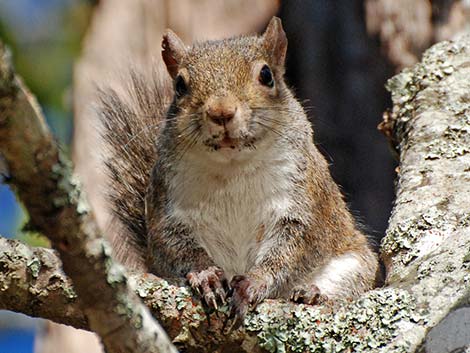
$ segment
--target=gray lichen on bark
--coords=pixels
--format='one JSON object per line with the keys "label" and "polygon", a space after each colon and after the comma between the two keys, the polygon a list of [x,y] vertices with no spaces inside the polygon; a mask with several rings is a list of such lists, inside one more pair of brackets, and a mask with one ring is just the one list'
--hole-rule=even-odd
{"label": "gray lichen on bark", "polygon": [[469,206],[470,184],[470,50],[470,35],[466,34],[455,41],[436,44],[425,53],[421,62],[391,79],[387,87],[391,92],[394,105],[392,112],[389,116],[395,137],[396,146],[400,153],[400,165],[397,186],[397,196],[387,232],[382,244],[382,253],[387,269],[387,284],[407,290],[416,300],[417,311],[423,318],[420,322],[402,331],[398,341],[407,342],[407,350],[411,351],[422,344],[427,332],[440,321],[453,309],[470,298],[470,276],[468,262],[470,250],[470,219]]}
{"label": "gray lichen on bark", "polygon": [[[245,329],[228,333],[223,329],[229,312],[227,304],[216,311],[207,312],[182,283],[172,283],[147,274],[137,274],[129,277],[129,283],[162,324],[175,343],[187,352],[209,352],[237,347],[239,352],[258,352],[262,351],[277,352],[289,351],[298,352],[325,352],[351,348],[357,351],[372,352],[395,336],[400,320],[418,321],[413,313],[414,307],[413,299],[406,291],[392,288],[370,292],[358,301],[335,307],[316,307],[269,300],[262,304],[246,318]],[[91,329],[84,316],[70,282],[63,273],[57,253],[49,249],[31,248],[14,240],[0,240],[2,251],[0,265],[4,270],[0,279],[0,308],[6,308],[81,328]],[[121,282],[119,272],[117,278],[110,281]],[[37,295],[36,299],[32,304],[30,299]],[[23,298],[18,302],[17,297]]]}
{"label": "gray lichen on bark", "polygon": [[64,322],[78,328],[88,328],[87,321],[77,303],[77,295],[73,289],[71,282],[61,269],[61,263],[56,254],[53,250],[40,248],[31,248],[17,241],[0,238],[0,266],[1,270],[0,275],[0,308],[20,312],[32,316],[47,318],[55,321]]}

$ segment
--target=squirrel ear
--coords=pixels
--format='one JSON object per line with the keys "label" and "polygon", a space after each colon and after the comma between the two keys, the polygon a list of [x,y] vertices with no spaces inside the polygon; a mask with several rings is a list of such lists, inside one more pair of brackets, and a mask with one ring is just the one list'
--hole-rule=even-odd
{"label": "squirrel ear", "polygon": [[172,31],[168,29],[165,33],[163,37],[162,44],[162,57],[167,67],[168,72],[173,79],[177,76],[178,69],[182,59],[186,53],[187,49],[182,40]]}
{"label": "squirrel ear", "polygon": [[270,21],[263,35],[263,41],[264,45],[267,50],[269,56],[272,60],[274,65],[283,66],[285,62],[287,47],[287,38],[282,26],[281,19],[274,16]]}

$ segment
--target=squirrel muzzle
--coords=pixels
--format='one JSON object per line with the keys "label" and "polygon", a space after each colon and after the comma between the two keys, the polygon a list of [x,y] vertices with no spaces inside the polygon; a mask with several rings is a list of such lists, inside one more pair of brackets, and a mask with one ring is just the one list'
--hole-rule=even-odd
{"label": "squirrel muzzle", "polygon": [[212,144],[218,148],[236,148],[242,143],[248,132],[248,127],[249,113],[245,112],[239,101],[232,95],[228,94],[224,96],[213,96],[208,99],[204,107],[204,122],[207,131],[212,141]]}

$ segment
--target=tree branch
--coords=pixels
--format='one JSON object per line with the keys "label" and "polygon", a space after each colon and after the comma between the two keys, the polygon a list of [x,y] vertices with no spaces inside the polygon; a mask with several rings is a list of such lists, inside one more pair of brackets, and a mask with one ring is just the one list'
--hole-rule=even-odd
{"label": "tree branch", "polygon": [[[378,337],[373,330],[385,326],[382,322],[389,322],[388,326],[396,330],[396,322],[410,313],[407,307],[411,298],[403,291],[389,289],[371,292],[358,301],[334,308],[292,304],[271,300],[266,301],[247,317],[244,329],[233,332],[226,332],[223,327],[227,321],[228,306],[221,307],[218,311],[205,312],[199,300],[193,298],[188,289],[179,283],[173,284],[149,274],[136,274],[129,277],[129,282],[151,311],[154,316],[158,318],[176,344],[182,347],[187,352],[211,352],[218,351],[247,352],[282,351],[282,350],[307,352],[342,345],[346,347],[359,347],[366,352],[369,342],[385,342],[389,336]],[[61,269],[61,264],[56,252],[48,249],[38,248],[31,248],[17,241],[0,239],[0,247],[2,251],[0,258],[0,308],[12,310],[33,316],[37,316],[83,329],[90,329],[81,309],[75,291]],[[404,306],[399,310],[393,306],[397,300]],[[357,345],[364,339],[364,344]]]}
{"label": "tree branch", "polygon": [[91,328],[99,334],[108,352],[177,352],[162,329],[152,318],[147,309],[130,289],[125,273],[121,267],[112,260],[110,248],[100,235],[96,226],[92,215],[83,199],[77,182],[72,178],[70,165],[65,157],[61,155],[47,127],[36,101],[14,73],[6,50],[0,42],[0,150],[7,161],[11,182],[29,212],[31,226],[46,235],[60,255],[64,270],[72,279]]}
{"label": "tree branch", "polygon": [[0,309],[15,311],[34,317],[39,317],[66,324],[77,328],[88,329],[88,322],[78,304],[77,296],[71,282],[63,273],[61,261],[53,250],[41,248],[31,248],[19,241],[0,238],[0,266],[1,270],[0,277]]}
{"label": "tree branch", "polygon": [[[382,254],[387,270],[387,283],[407,290],[414,299],[416,307],[414,314],[419,319],[414,325],[403,325],[396,343],[406,347],[407,352],[426,344],[426,352],[444,352],[444,350],[427,350],[431,338],[427,333],[452,311],[470,299],[469,275],[470,255],[470,219],[468,197],[470,193],[470,94],[470,32],[455,41],[439,43],[427,50],[421,62],[389,80],[387,87],[391,92],[394,105],[393,111],[386,114],[382,129],[386,131],[400,156],[400,163],[397,188],[397,196],[387,232],[382,244]],[[448,329],[451,341],[457,342],[457,334]]]}

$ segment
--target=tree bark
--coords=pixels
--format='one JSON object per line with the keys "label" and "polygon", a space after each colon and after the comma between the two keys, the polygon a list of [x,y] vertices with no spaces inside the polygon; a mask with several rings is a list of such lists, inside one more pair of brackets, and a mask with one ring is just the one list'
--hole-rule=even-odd
{"label": "tree bark", "polygon": [[[382,128],[387,132],[400,156],[397,190],[397,196],[387,232],[382,244],[382,254],[387,270],[387,284],[407,291],[414,299],[416,307],[415,312],[421,320],[402,328],[396,342],[410,349],[423,345],[428,350],[430,342],[426,335],[431,328],[437,326],[445,317],[470,300],[469,274],[470,256],[470,217],[469,208],[470,182],[470,80],[470,34],[468,33],[453,42],[443,42],[435,45],[425,53],[420,63],[389,80],[387,87],[391,92],[394,105],[393,110],[386,114]],[[458,342],[457,333],[452,340]],[[470,336],[466,342],[470,346]]]}
{"label": "tree bark", "polygon": [[62,264],[56,252],[50,249],[40,248],[31,248],[18,241],[0,238],[0,266],[2,270],[0,274],[0,309],[15,311],[34,317],[39,317],[83,329],[88,329],[89,325],[78,302],[77,295],[72,286],[72,282],[67,278],[62,269]]}

